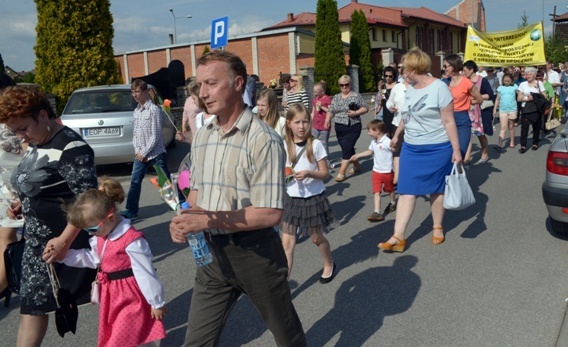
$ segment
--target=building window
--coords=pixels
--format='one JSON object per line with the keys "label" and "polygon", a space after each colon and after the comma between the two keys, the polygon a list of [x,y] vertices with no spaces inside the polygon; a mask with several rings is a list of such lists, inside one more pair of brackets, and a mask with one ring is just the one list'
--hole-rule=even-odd
{"label": "building window", "polygon": [[425,30],[421,27],[416,26],[416,46],[421,49],[423,50],[423,30]]}
{"label": "building window", "polygon": [[453,38],[453,34],[450,30],[449,35],[449,48],[450,54],[453,54],[454,53]]}
{"label": "building window", "polygon": [[382,36],[383,42],[387,42],[387,34],[385,29],[382,29]]}
{"label": "building window", "polygon": [[395,41],[396,43],[396,35],[394,30],[391,31],[391,36],[393,44]]}
{"label": "building window", "polygon": [[372,32],[371,30],[372,35],[372,39],[373,41],[377,41],[377,30],[376,28],[372,28]]}
{"label": "building window", "polygon": [[441,30],[437,30],[437,51],[443,51],[443,31]]}
{"label": "building window", "polygon": [[429,31],[429,46],[431,54],[435,54],[436,53],[435,48],[435,40],[434,29],[430,28]]}

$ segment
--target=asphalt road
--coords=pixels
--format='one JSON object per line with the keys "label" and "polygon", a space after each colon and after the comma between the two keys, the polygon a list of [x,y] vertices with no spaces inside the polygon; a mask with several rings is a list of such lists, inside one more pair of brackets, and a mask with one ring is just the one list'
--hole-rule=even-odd
{"label": "asphalt road", "polygon": [[[326,286],[318,283],[323,261],[309,239],[301,239],[295,251],[295,265],[290,282],[294,303],[304,327],[309,346],[470,346],[474,347],[511,346],[515,347],[554,346],[566,307],[565,299],[568,295],[568,276],[565,265],[568,243],[552,233],[541,194],[547,147],[554,135],[550,135],[539,150],[520,154],[515,150],[499,153],[490,148],[490,162],[472,166],[467,175],[478,202],[465,211],[447,212],[444,222],[447,242],[434,247],[430,240],[432,223],[427,199],[420,196],[408,228],[408,246],[404,253],[388,254],[377,250],[377,243],[388,239],[393,229],[395,213],[388,215],[384,222],[372,224],[365,219],[373,211],[370,178],[372,160],[363,161],[363,172],[340,183],[327,181],[327,192],[341,225],[328,234],[333,256],[339,270],[335,279]],[[168,333],[161,346],[180,346],[183,340],[192,289],[195,265],[186,246],[172,243],[167,229],[172,215],[147,179],[143,188],[139,221],[134,224],[144,231],[155,256],[155,266],[166,289],[169,311],[165,321]],[[221,346],[275,346],[274,340],[248,299],[243,296],[229,317],[221,341]],[[81,307],[77,334],[59,338],[52,320],[43,346],[96,346],[97,326],[97,307],[88,305]],[[15,346],[19,317],[17,296],[9,308],[0,308],[0,346]],[[127,186],[130,166],[99,167],[99,173],[117,177]],[[181,145],[169,153],[169,169],[175,170],[188,147]],[[340,156],[336,138],[331,136],[331,160]],[[369,140],[364,129],[357,147],[361,151],[367,148]],[[474,139],[474,160],[480,159],[478,141]],[[388,199],[385,195],[382,201],[384,207]],[[493,135],[489,143],[496,143]]]}

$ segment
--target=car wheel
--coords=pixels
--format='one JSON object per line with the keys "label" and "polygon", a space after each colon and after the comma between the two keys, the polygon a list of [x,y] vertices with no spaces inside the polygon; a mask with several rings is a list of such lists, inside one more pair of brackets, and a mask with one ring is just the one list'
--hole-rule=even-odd
{"label": "car wheel", "polygon": [[568,223],[566,223],[554,220],[555,219],[550,218],[552,229],[554,232],[560,234],[564,235],[568,235]]}

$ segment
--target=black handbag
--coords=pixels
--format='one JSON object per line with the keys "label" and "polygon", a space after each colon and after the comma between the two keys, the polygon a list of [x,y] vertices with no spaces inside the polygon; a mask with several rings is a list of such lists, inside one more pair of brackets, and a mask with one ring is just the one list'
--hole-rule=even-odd
{"label": "black handbag", "polygon": [[4,261],[5,265],[8,284],[8,288],[14,293],[19,293],[20,287],[20,282],[22,270],[22,261],[25,245],[25,238],[23,238],[16,242],[8,244],[4,253]]}
{"label": "black handbag", "polygon": [[78,317],[78,310],[76,301],[72,294],[67,289],[61,288],[57,275],[53,266],[53,264],[46,264],[46,265],[54,296],[57,304],[57,308],[55,312],[55,321],[58,334],[62,337],[68,332],[74,333],[75,335]]}

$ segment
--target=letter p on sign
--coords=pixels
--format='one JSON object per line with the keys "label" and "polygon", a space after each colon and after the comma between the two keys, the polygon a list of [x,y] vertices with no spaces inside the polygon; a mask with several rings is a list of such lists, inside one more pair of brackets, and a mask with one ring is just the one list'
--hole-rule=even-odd
{"label": "letter p on sign", "polygon": [[211,49],[215,49],[223,47],[227,45],[228,37],[228,17],[224,17],[216,19],[212,20],[211,33],[211,41],[210,43]]}

